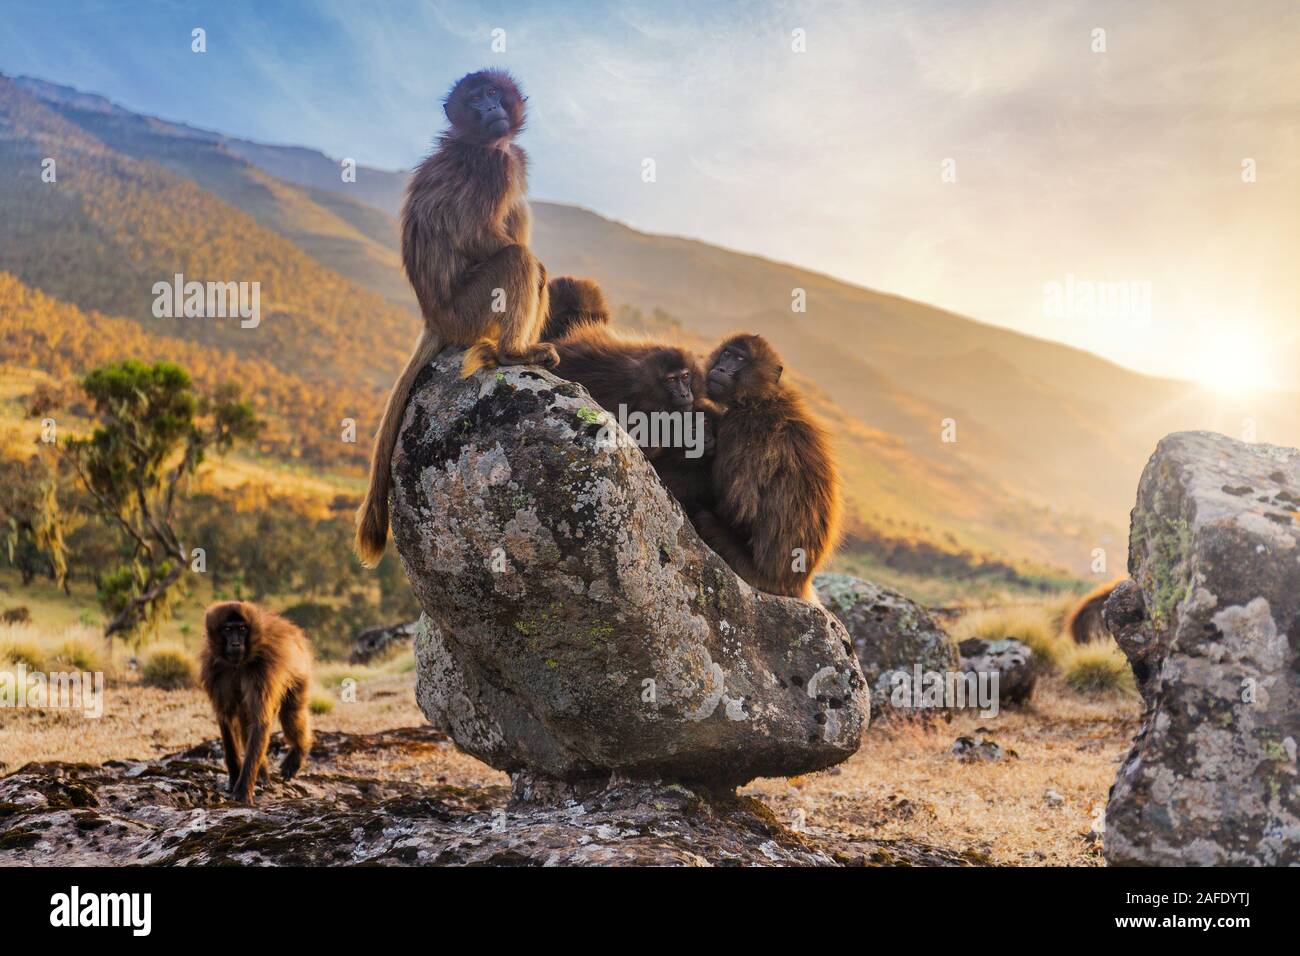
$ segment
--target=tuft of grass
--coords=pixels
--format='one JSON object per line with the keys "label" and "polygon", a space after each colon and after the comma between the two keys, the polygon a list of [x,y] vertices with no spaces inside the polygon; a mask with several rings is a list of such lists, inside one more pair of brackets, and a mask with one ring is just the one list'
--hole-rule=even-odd
{"label": "tuft of grass", "polygon": [[106,656],[102,644],[78,637],[69,637],[54,648],[48,660],[50,670],[70,670],[88,672],[107,672]]}
{"label": "tuft of grass", "polygon": [[312,714],[317,716],[321,715],[328,714],[334,709],[335,703],[334,699],[330,696],[325,694],[313,694],[309,702],[309,709]]}
{"label": "tuft of grass", "polygon": [[141,664],[140,671],[141,683],[146,686],[167,690],[173,690],[193,687],[197,682],[197,667],[193,658],[182,648],[168,645],[164,645],[152,649],[146,653]]}
{"label": "tuft of grass", "polygon": [[1054,631],[1059,634],[1064,634],[1065,624],[1070,614],[1081,599],[1083,595],[1073,590],[1062,592],[1044,600],[1042,606]]}
{"label": "tuft of grass", "polygon": [[21,664],[31,671],[44,671],[45,655],[35,641],[12,637],[0,640],[0,665],[13,666]]}
{"label": "tuft of grass", "polygon": [[1078,645],[1071,648],[1063,663],[1064,681],[1070,688],[1080,693],[1090,695],[1101,695],[1113,693],[1133,693],[1136,688],[1131,668],[1121,649],[1112,642],[1095,641],[1085,645]]}
{"label": "tuft of grass", "polygon": [[353,678],[359,683],[367,679],[378,676],[379,672],[377,668],[367,665],[352,664],[345,662],[326,662],[317,664],[314,669],[313,678],[314,683],[327,688],[337,689],[346,678]]}
{"label": "tuft of grass", "polygon": [[957,621],[952,628],[952,635],[955,642],[976,638],[993,641],[1009,638],[1020,640],[1032,649],[1036,658],[1049,669],[1059,670],[1070,648],[1055,621],[1053,609],[1041,604],[1026,604],[972,611]]}

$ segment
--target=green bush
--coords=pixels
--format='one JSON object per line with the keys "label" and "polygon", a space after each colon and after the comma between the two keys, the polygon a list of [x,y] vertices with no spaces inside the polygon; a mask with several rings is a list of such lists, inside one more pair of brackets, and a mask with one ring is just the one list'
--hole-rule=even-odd
{"label": "green bush", "polygon": [[28,670],[37,671],[44,670],[45,657],[39,647],[34,642],[17,640],[8,640],[0,643],[0,665],[14,666],[22,663]]}
{"label": "green bush", "polygon": [[166,690],[184,689],[195,686],[197,682],[197,667],[192,657],[183,649],[171,646],[162,646],[148,651],[141,664],[140,671],[141,683],[146,686]]}
{"label": "green bush", "polygon": [[1085,645],[1080,645],[1069,654],[1064,664],[1064,678],[1067,686],[1080,693],[1092,695],[1132,691],[1136,688],[1130,666],[1122,651],[1115,644],[1108,642],[1095,642]]}
{"label": "green bush", "polygon": [[87,640],[76,638],[69,638],[57,646],[50,659],[51,669],[58,669],[88,672],[103,672],[109,669],[105,666],[103,649]]}

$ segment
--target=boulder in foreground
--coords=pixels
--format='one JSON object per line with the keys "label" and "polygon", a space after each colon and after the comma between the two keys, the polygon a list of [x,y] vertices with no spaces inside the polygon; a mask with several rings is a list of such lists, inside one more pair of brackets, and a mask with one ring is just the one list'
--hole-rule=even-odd
{"label": "boulder in foreground", "polygon": [[[915,706],[895,706],[896,678],[905,678],[907,689],[913,686],[917,671],[945,675],[958,670],[958,658],[950,638],[924,608],[892,589],[846,574],[830,572],[815,575],[814,584],[822,603],[834,613],[848,631],[870,692],[873,713],[882,716],[895,713],[913,715],[921,712]],[[910,692],[899,696],[909,702],[915,699]]]}
{"label": "boulder in foreground", "polygon": [[519,797],[605,787],[612,781],[682,781],[723,792],[758,776],[796,775],[830,767],[855,753],[870,710],[864,681],[847,634],[833,615],[812,603],[760,593],[741,581],[700,539],[639,449],[607,440],[622,434],[612,417],[578,386],[536,369],[516,366],[458,378],[460,352],[446,349],[418,379],[406,412],[393,467],[392,522],[395,542],[426,618],[416,639],[417,697],[426,715],[465,751],[512,775]]}
{"label": "boulder in foreground", "polygon": [[1111,864],[1170,865],[1292,865],[1300,863],[1300,789],[1297,785],[1297,743],[1300,739],[1300,450],[1237,442],[1215,433],[1174,433],[1161,441],[1143,473],[1132,518],[1129,565],[1132,580],[1115,590],[1103,611],[1107,625],[1129,658],[1147,707],[1143,728],[1121,768],[1107,809],[1104,853]]}

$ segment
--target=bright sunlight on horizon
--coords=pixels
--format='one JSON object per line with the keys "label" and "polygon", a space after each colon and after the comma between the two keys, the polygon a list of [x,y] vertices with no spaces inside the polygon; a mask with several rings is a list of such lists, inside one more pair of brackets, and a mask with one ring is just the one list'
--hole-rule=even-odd
{"label": "bright sunlight on horizon", "polygon": [[[1300,27],[1300,4],[1266,0],[1228,11],[1210,0],[1156,6],[1123,2],[958,4],[944,0],[891,0],[868,7],[816,3],[628,4],[398,3],[367,11],[340,0],[193,7],[156,3],[147,18],[84,0],[52,9],[37,0],[16,0],[0,24],[0,71],[69,84],[138,110],[262,142],[307,145],[380,168],[411,168],[443,124],[438,99],[455,76],[482,65],[506,66],[524,83],[532,113],[523,142],[533,158],[531,188],[534,197],[579,205],[647,232],[691,237],[796,265],[1095,353],[1128,368],[1241,395],[1257,388],[1294,390],[1300,358],[1300,287],[1296,224],[1300,217],[1300,62],[1290,44]],[[211,40],[209,54],[195,58],[181,42],[200,19]],[[656,163],[655,184],[640,177],[646,160]],[[1045,304],[1059,289],[1071,298],[1055,309]],[[1118,288],[1118,309],[1098,305]]]}

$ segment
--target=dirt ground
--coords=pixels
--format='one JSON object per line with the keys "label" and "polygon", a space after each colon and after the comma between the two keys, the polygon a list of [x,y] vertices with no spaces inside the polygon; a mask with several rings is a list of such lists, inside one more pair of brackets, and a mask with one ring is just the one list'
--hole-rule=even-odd
{"label": "dirt ground", "polygon": [[[964,714],[925,725],[876,722],[865,736],[861,750],[842,766],[801,778],[756,780],[740,792],[763,799],[791,827],[925,842],[958,851],[974,851],[1001,865],[1101,865],[1095,829],[1118,765],[1138,728],[1139,704],[1131,695],[1088,700],[1051,681],[1040,684],[1033,706],[987,719]],[[0,776],[36,759],[96,763],[114,759],[159,757],[217,736],[205,699],[198,690],[167,691],[145,688],[128,682],[107,688],[103,716],[93,720],[64,710],[0,709]],[[355,702],[337,701],[331,712],[313,718],[318,729],[368,733],[426,723],[414,701],[414,675],[409,672],[366,679],[358,686]],[[356,754],[357,767],[376,776],[477,788],[508,783],[506,776],[445,745],[397,767]],[[954,741],[964,734],[996,741],[1007,755],[999,762],[964,763],[948,753]]]}

